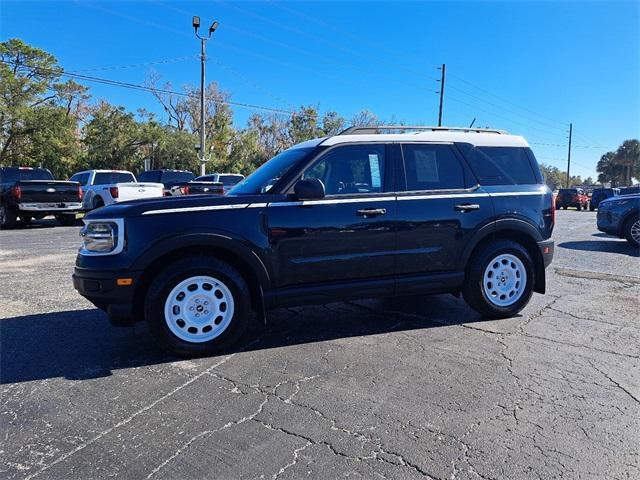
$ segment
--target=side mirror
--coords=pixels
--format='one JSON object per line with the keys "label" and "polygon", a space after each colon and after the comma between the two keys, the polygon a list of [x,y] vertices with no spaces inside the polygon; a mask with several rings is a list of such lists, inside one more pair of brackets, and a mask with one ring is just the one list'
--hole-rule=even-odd
{"label": "side mirror", "polygon": [[320,199],[325,197],[325,188],[323,184],[319,179],[315,178],[306,179],[300,180],[296,183],[294,187],[294,191],[296,198],[309,200],[316,199]]}

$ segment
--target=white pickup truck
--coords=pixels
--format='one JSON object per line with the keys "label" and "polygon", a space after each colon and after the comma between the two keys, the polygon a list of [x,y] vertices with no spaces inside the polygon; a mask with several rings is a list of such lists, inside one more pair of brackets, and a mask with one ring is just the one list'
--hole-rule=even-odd
{"label": "white pickup truck", "polygon": [[83,210],[87,211],[117,202],[147,198],[162,197],[164,193],[164,187],[162,183],[137,182],[133,173],[127,171],[113,170],[87,170],[75,174],[69,179],[80,183],[83,193]]}

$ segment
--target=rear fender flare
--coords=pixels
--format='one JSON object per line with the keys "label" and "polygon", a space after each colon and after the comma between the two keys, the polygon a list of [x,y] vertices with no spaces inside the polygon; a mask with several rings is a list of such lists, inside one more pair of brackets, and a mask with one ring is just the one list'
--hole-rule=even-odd
{"label": "rear fender flare", "polygon": [[[538,229],[533,225],[527,221],[513,218],[508,219],[499,219],[485,225],[476,231],[468,243],[463,253],[459,267],[460,270],[465,271],[466,267],[475,248],[482,242],[489,238],[497,236],[502,232],[511,231],[516,231],[527,235],[532,241],[536,243],[544,240]],[[534,286],[535,292],[544,293],[546,286],[544,262],[541,254],[537,248],[532,253],[532,259],[534,263],[536,281]]]}

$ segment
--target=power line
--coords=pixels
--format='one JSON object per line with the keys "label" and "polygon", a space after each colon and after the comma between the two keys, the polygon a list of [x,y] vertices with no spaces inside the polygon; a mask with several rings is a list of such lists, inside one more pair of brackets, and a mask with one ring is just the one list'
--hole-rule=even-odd
{"label": "power line", "polygon": [[543,122],[518,112],[512,109],[508,109],[500,105],[468,92],[460,88],[454,84],[452,86],[451,81],[448,87],[463,94],[476,99],[482,102],[502,110],[509,113],[528,120],[539,124],[544,126],[548,126],[552,128],[557,129],[558,127],[547,122]]}
{"label": "power line", "polygon": [[[98,83],[113,86],[154,93],[161,93],[185,97],[195,98],[195,95],[187,93],[174,91],[168,89],[151,87],[143,85],[103,78],[76,73],[62,72],[52,69],[47,69],[40,67],[27,65],[5,60],[0,60],[0,62],[11,65],[22,66],[36,72],[45,73],[49,73],[66,77]],[[223,104],[253,110],[258,110],[291,115],[295,114],[299,116],[299,112],[292,111],[270,107],[242,102],[214,99],[215,103]]]}
{"label": "power line", "polygon": [[[551,134],[550,131],[525,123],[492,111],[464,101],[450,95],[446,98],[448,99],[472,108],[475,110],[479,110],[499,118],[501,118],[509,122],[518,124],[523,126],[529,129],[537,130],[546,134]],[[560,135],[557,133],[551,133],[553,135]]]}
{"label": "power line", "polygon": [[200,57],[197,55],[191,55],[189,56],[185,56],[168,59],[163,59],[152,61],[142,62],[130,64],[119,65],[100,67],[67,70],[67,72],[72,73],[78,73],[96,71],[107,71],[124,69],[135,68],[152,65],[167,64],[183,61],[193,60]]}
{"label": "power line", "polygon": [[482,87],[480,87],[458,75],[454,74],[450,75],[465,83],[495,98],[513,106],[520,109],[543,118],[544,118],[565,128],[567,128],[568,124],[551,118],[547,116],[525,107],[519,105],[513,102],[495,94],[489,91]]}

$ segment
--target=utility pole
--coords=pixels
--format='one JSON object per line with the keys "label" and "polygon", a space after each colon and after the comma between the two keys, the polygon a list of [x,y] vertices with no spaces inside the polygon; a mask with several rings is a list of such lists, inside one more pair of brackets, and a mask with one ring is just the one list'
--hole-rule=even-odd
{"label": "utility pole", "polygon": [[440,92],[439,110],[438,121],[438,127],[442,126],[442,120],[443,102],[445,86],[446,65],[442,63],[442,66],[438,69],[441,69]]}
{"label": "utility pole", "polygon": [[572,134],[572,123],[570,123],[569,133],[568,152],[567,167],[566,184],[566,188],[569,188],[570,176],[570,168],[571,156]]}
{"label": "utility pole", "polygon": [[214,21],[209,28],[208,35],[207,37],[201,36],[197,33],[200,26],[200,17],[196,16],[193,16],[192,23],[195,33],[196,38],[200,39],[201,43],[201,64],[200,87],[200,143],[198,147],[198,157],[201,163],[200,170],[200,175],[206,175],[206,163],[209,159],[209,157],[206,153],[206,147],[205,136],[206,132],[205,123],[206,119],[205,110],[205,78],[206,56],[205,46],[206,41],[210,39],[213,33],[218,28],[218,22]]}

